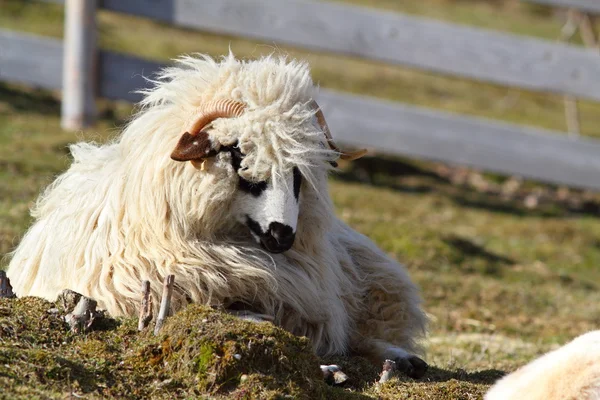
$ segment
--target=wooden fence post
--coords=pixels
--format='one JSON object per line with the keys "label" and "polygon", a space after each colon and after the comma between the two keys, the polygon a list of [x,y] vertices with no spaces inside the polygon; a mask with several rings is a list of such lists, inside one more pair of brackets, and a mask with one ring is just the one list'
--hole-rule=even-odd
{"label": "wooden fence post", "polygon": [[91,125],[94,121],[96,113],[95,103],[97,59],[97,40],[96,17],[97,0],[65,0],[65,21],[63,67],[62,110],[61,108],[61,126],[67,130],[76,130]]}

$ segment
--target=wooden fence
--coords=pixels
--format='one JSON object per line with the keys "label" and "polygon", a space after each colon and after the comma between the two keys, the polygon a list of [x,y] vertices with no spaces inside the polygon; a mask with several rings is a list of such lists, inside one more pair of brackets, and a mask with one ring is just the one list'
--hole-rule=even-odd
{"label": "wooden fence", "polygon": [[[585,98],[600,102],[600,56],[593,50],[526,37],[449,24],[438,21],[334,3],[305,0],[102,0],[102,8],[158,20],[178,26],[223,34],[237,35],[315,50],[351,55],[504,85]],[[321,90],[319,99],[337,140],[385,152],[466,165],[492,171],[578,187],[600,190],[600,141],[535,128],[497,122],[325,90]],[[133,91],[148,84],[143,78],[160,68],[159,64],[128,55],[95,50],[94,0],[66,0],[66,48],[57,40],[0,30],[0,79],[64,90],[63,119],[65,127],[74,127],[93,117],[93,100],[96,96],[133,101],[140,100]],[[533,2],[576,6],[587,12],[597,11],[597,0],[527,0]]]}

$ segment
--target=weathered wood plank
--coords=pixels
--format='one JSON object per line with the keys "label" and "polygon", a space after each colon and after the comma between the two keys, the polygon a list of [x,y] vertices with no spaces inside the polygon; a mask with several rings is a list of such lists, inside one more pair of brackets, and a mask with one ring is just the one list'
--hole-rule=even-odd
{"label": "weathered wood plank", "polygon": [[[507,124],[361,97],[321,89],[318,101],[323,109],[336,141],[367,147],[386,153],[410,156],[472,166],[486,170],[572,186],[600,190],[600,141],[584,138],[571,138],[566,135],[540,129]],[[102,52],[101,76],[102,80],[101,93],[108,98],[135,101],[140,97],[133,92],[150,84],[142,76],[148,77],[159,68],[159,64],[121,55]],[[58,41],[0,31],[0,48],[12,48],[16,46],[23,51],[13,52],[8,59],[11,73],[3,76],[0,71],[0,79],[12,79],[16,76],[15,67],[21,65],[29,69],[31,54],[43,54],[45,65],[60,65],[61,47]],[[21,80],[24,82],[54,89],[60,86],[61,73],[59,67],[46,71],[47,80]]]}
{"label": "weathered wood plank", "polygon": [[62,88],[62,43],[56,40],[4,30],[0,30],[0,80],[36,86],[54,90]]}
{"label": "weathered wood plank", "polygon": [[[265,41],[269,44],[287,44],[319,51],[327,51],[409,66],[426,70],[505,85],[572,95],[600,101],[600,62],[594,51],[524,36],[518,36],[360,7],[321,1],[303,0],[202,0],[104,0],[102,6],[106,9],[150,18],[180,26],[224,34],[238,35]],[[596,0],[568,0],[588,4]],[[564,0],[531,0],[536,1],[568,1]]]}
{"label": "weathered wood plank", "polygon": [[238,35],[263,40],[270,44],[277,43],[303,47],[311,50],[328,51],[410,66],[422,69],[506,85],[560,93],[600,100],[600,61],[593,51],[528,37],[500,33],[421,18],[334,3],[305,0],[204,0],[200,2],[188,0],[105,0],[102,5],[108,9],[148,17],[181,26],[225,34]]}
{"label": "weathered wood plank", "polygon": [[[600,101],[600,61],[593,51],[524,36],[506,34],[366,8],[312,0],[202,0],[103,0],[103,8],[111,10],[146,17],[189,28],[195,28],[220,34],[238,35],[266,41],[270,44],[279,43],[321,51],[328,51],[414,67],[422,69],[505,85],[572,95]],[[568,0],[573,2],[590,3],[596,0]],[[531,0],[536,1],[568,1],[564,0]]]}
{"label": "weathered wood plank", "polygon": [[572,8],[580,10],[585,12],[594,13],[600,14],[600,1],[596,0],[520,0],[524,2],[566,8]]}
{"label": "weathered wood plank", "polygon": [[97,45],[96,18],[96,0],[67,0],[65,7],[65,26],[63,60],[63,94],[61,108],[61,125],[63,129],[72,130],[78,130],[91,125],[94,121],[96,112],[95,102],[96,92]]}

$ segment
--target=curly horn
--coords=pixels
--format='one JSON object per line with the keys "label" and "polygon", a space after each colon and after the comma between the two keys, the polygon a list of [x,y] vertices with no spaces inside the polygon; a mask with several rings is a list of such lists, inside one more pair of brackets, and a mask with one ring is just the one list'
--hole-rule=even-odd
{"label": "curly horn", "polygon": [[207,125],[216,119],[221,118],[225,118],[238,117],[242,115],[246,107],[243,103],[230,99],[220,99],[200,105],[197,110],[199,115],[187,131],[191,135],[196,135]]}
{"label": "curly horn", "polygon": [[320,108],[316,101],[312,100],[310,104],[312,108],[316,110],[315,115],[320,126],[324,134],[331,149],[339,153],[341,159],[346,160],[355,160],[362,157],[367,153],[367,149],[363,149],[352,152],[343,151],[338,147],[334,141],[323,113]]}
{"label": "curly horn", "polygon": [[189,128],[181,136],[177,145],[171,154],[171,159],[178,161],[191,161],[195,166],[198,165],[202,168],[205,159],[213,156],[218,153],[220,145],[211,141],[207,133],[201,130],[217,118],[228,118],[241,116],[246,106],[242,103],[229,99],[222,99],[204,103],[197,108],[198,115]]}

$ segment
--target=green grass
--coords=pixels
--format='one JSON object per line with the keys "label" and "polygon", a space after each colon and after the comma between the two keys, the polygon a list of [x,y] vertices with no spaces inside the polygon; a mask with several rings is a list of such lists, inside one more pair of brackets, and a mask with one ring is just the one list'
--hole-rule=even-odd
{"label": "green grass", "polygon": [[[344,166],[331,180],[331,190],[338,215],[352,226],[375,240],[384,250],[407,265],[411,275],[422,288],[432,323],[426,346],[432,370],[421,383],[400,379],[378,389],[371,384],[377,373],[358,359],[336,359],[355,381],[348,389],[334,391],[337,396],[357,398],[479,398],[497,377],[574,336],[600,326],[600,255],[598,197],[576,193],[572,196],[586,200],[588,206],[573,206],[553,198],[532,211],[524,206],[522,197],[503,198],[495,193],[478,191],[473,185],[452,185],[433,163],[366,158]],[[132,109],[121,103],[100,102],[100,123],[92,129],[76,133],[61,131],[59,123],[59,101],[53,93],[0,83],[0,256],[12,250],[30,223],[28,210],[40,190],[69,165],[67,145],[79,140],[103,141],[117,133]],[[472,114],[564,130],[561,98],[497,87],[358,60],[283,49],[312,63],[315,76],[322,86]],[[101,12],[101,46],[163,61],[183,52],[201,51],[216,55],[225,53],[230,46],[245,58],[272,51],[272,47],[249,41],[175,29],[144,20]],[[378,7],[548,38],[558,31],[560,23],[534,7],[524,8],[511,0],[504,3],[430,0],[397,2],[391,0],[377,2]],[[0,26],[59,37],[62,30],[60,6],[0,0]],[[122,359],[120,346],[106,355],[106,364],[83,365],[74,369],[98,380],[122,379],[102,366]],[[596,104],[582,103],[583,128],[588,135],[598,134],[600,110]],[[38,397],[65,394],[65,379],[54,386],[43,386]],[[210,361],[208,345],[199,348],[197,362],[204,368]],[[21,380],[14,393],[36,390],[34,383]],[[526,193],[541,189],[554,192],[554,188],[548,188],[529,183],[522,188]],[[33,374],[32,365],[42,360],[25,360],[21,367]],[[490,182],[503,184],[505,179],[488,176]],[[0,359],[11,356],[5,348],[0,348]],[[92,335],[90,347],[100,339]],[[62,360],[59,368],[71,365]],[[4,324],[0,318],[0,339]],[[40,356],[50,357],[45,349]],[[345,69],[338,69],[341,59]]]}

